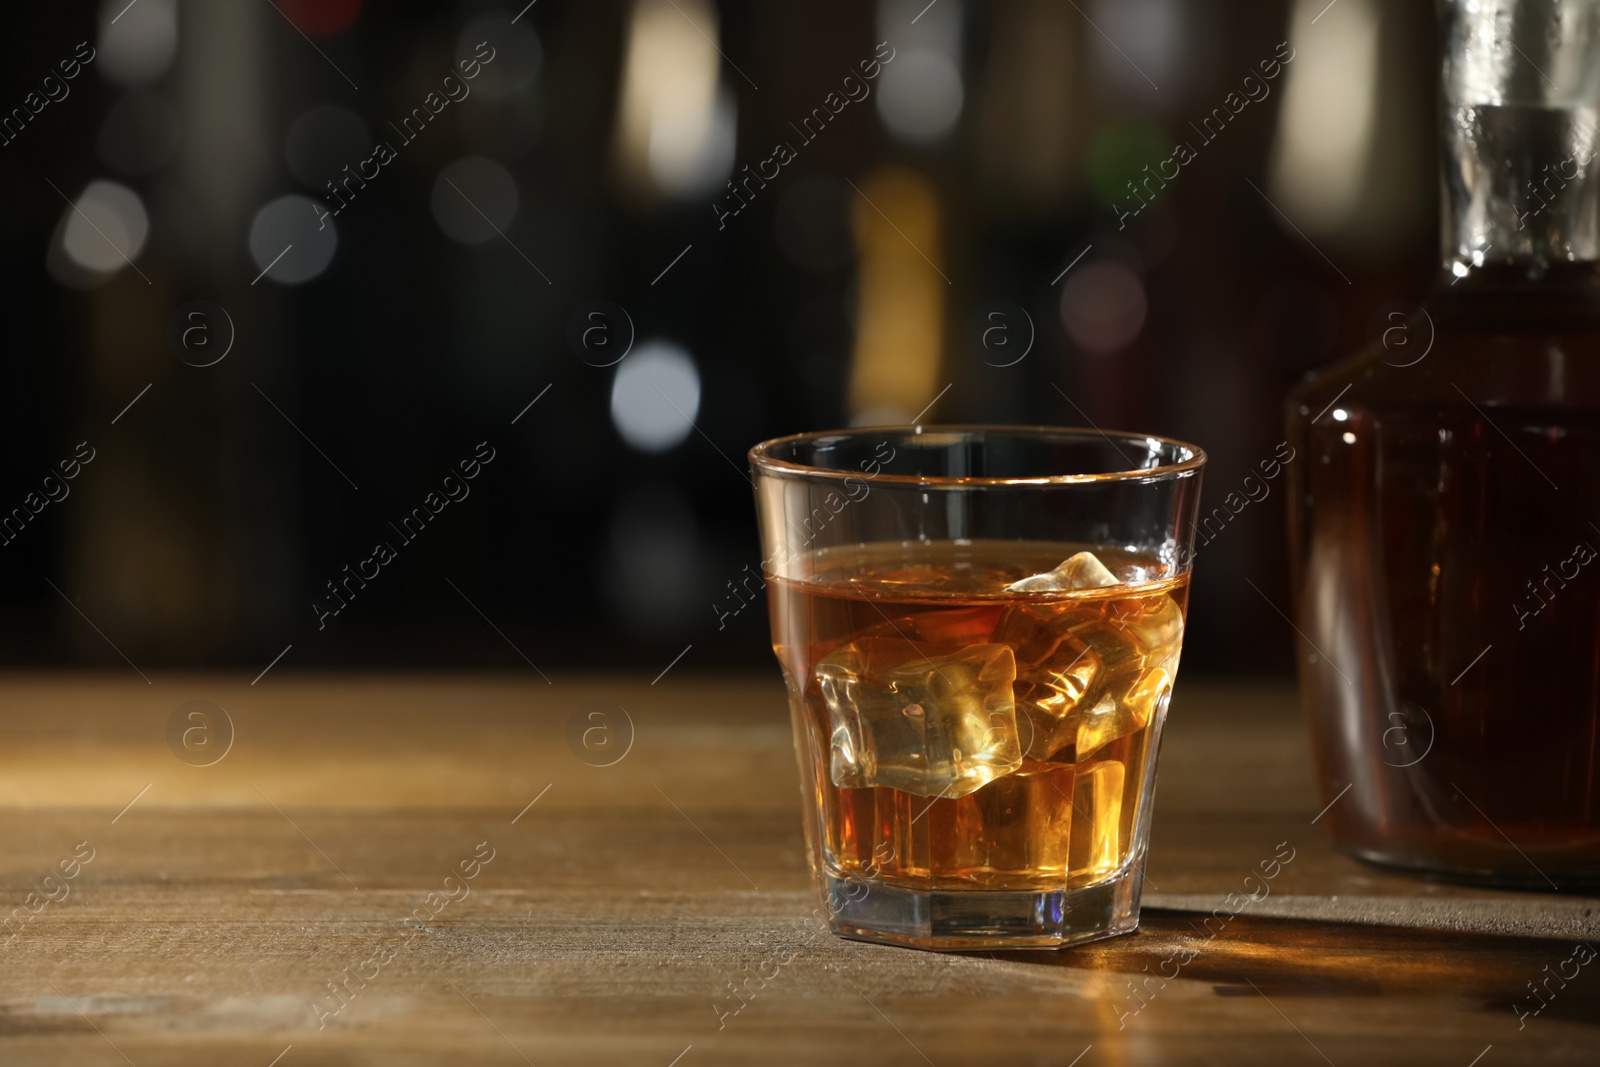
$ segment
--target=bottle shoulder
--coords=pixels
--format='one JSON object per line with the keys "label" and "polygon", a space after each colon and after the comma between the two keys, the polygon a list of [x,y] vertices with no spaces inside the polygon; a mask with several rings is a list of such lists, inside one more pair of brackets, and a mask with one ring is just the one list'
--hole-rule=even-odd
{"label": "bottle shoulder", "polygon": [[1306,376],[1289,393],[1287,407],[1291,424],[1298,418],[1313,419],[1330,404],[1369,410],[1483,406],[1600,408],[1600,328],[1548,320],[1545,325],[1521,323],[1510,329],[1453,313],[1453,308],[1424,307],[1401,327],[1396,325],[1377,342]]}

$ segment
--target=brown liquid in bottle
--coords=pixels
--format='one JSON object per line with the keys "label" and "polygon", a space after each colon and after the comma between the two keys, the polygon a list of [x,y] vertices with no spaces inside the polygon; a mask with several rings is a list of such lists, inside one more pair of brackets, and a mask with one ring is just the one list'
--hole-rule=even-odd
{"label": "brown liquid in bottle", "polygon": [[1471,880],[1571,891],[1600,885],[1600,265],[1568,262],[1540,269],[1517,263],[1474,270],[1404,326],[1407,344],[1367,352],[1299,387],[1290,399],[1291,475],[1302,689],[1311,724],[1326,821],[1339,845],[1363,858]]}

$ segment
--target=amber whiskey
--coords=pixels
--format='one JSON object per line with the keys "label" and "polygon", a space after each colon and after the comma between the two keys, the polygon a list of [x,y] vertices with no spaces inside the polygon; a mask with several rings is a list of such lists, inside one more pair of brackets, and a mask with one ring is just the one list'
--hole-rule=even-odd
{"label": "amber whiskey", "polygon": [[1158,742],[1182,643],[1188,576],[1160,578],[1156,564],[1103,546],[1002,542],[939,542],[834,548],[817,552],[802,570],[811,580],[771,579],[774,646],[788,681],[807,788],[816,791],[817,826],[827,875],[864,893],[879,884],[921,889],[1055,889],[1091,886],[1126,873],[1147,830]]}

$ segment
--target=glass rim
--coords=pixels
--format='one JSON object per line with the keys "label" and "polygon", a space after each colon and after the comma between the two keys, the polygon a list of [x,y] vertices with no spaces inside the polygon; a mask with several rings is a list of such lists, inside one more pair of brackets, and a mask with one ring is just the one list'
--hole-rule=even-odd
{"label": "glass rim", "polygon": [[754,469],[762,474],[843,480],[865,477],[859,470],[820,467],[777,458],[773,453],[782,446],[828,438],[860,437],[888,433],[904,436],[921,436],[926,433],[1007,434],[1022,437],[1099,437],[1116,448],[1118,440],[1136,444],[1148,452],[1151,442],[1171,446],[1187,456],[1178,462],[1158,466],[1089,473],[1024,476],[963,476],[878,473],[869,477],[874,483],[964,486],[1044,486],[1175,479],[1198,474],[1208,459],[1203,449],[1187,442],[1163,436],[1122,431],[1106,431],[1096,427],[995,424],[901,424],[818,431],[787,435],[760,442],[750,448],[746,456]]}

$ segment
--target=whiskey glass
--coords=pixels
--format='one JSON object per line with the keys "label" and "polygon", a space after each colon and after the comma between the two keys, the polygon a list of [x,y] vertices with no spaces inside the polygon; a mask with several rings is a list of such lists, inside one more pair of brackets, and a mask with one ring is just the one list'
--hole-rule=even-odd
{"label": "whiskey glass", "polygon": [[868,427],[765,441],[750,451],[776,655],[787,683],[800,774],[807,849],[825,920],[842,936],[928,949],[1055,947],[1131,931],[1136,928],[1161,733],[1179,661],[1192,561],[1192,534],[1205,455],[1192,445],[1152,436],[1048,427]]}

